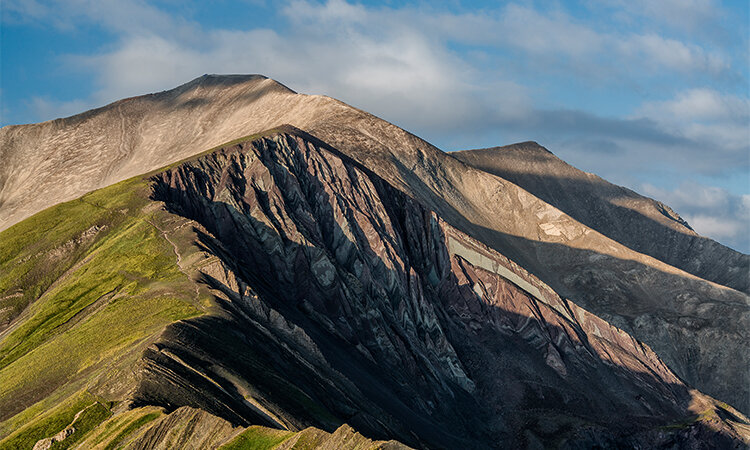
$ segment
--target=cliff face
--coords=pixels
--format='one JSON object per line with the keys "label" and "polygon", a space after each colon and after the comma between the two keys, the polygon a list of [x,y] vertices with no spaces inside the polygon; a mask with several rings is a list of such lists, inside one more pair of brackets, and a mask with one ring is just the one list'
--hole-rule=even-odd
{"label": "cliff face", "polygon": [[132,402],[173,407],[187,405],[201,408],[239,424],[258,423],[299,429],[306,426],[330,428],[344,421],[372,438],[394,437],[414,446],[489,446],[493,443],[591,445],[604,442],[637,442],[655,428],[685,417],[696,394],[691,392],[648,347],[565,299],[512,261],[461,232],[359,164],[311,136],[290,128],[277,135],[231,146],[197,158],[154,176],[154,200],[162,201],[170,212],[187,218],[207,262],[194,276],[213,288],[219,300],[214,314],[173,324],[145,354],[141,378]]}

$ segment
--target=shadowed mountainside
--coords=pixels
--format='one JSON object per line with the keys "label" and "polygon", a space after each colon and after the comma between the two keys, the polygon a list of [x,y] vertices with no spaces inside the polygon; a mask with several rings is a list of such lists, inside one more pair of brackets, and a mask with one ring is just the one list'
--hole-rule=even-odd
{"label": "shadowed mountainside", "polygon": [[[372,439],[398,439],[417,447],[563,446],[569,448],[618,445],[663,447],[711,442],[720,446],[742,446],[747,420],[730,408],[686,387],[648,347],[565,299],[506,257],[466,235],[353,160],[303,132],[287,127],[263,137],[245,140],[193,158],[142,179],[134,179],[69,205],[103,209],[94,243],[83,240],[63,252],[76,261],[2,336],[0,353],[1,405],[3,425],[20,422],[32,436],[52,436],[74,420],[58,420],[60,429],[38,429],[33,405],[57,402],[84,386],[102,410],[75,438],[87,442],[111,438],[134,448],[151,448],[146,443],[207,439],[221,429],[222,443],[239,433],[232,427],[256,424],[295,431],[315,427],[332,433],[345,422]],[[113,256],[111,251],[134,255],[115,274],[123,277],[82,296],[72,312],[66,306],[66,291],[86,288],[84,277]],[[155,307],[170,297],[185,305],[182,312],[155,328],[143,328],[133,307],[139,296]],[[54,379],[34,370],[70,338],[87,343],[77,367],[57,368]],[[123,320],[126,316],[130,330],[146,334],[121,346],[101,348],[98,320]],[[47,211],[0,234],[11,239],[46,228]],[[39,336],[43,316],[60,324]],[[24,260],[27,248],[19,246],[10,262]],[[150,264],[162,265],[158,279],[147,273]],[[154,255],[143,243],[168,249]],[[185,434],[185,421],[203,424]],[[16,352],[18,345],[32,345],[33,351]],[[129,238],[146,232],[150,240]],[[145,254],[160,262],[145,263]],[[21,439],[18,431],[5,439]]]}
{"label": "shadowed mountainside", "polygon": [[510,181],[569,215],[577,221],[638,252],[651,256],[668,264],[705,279],[745,292],[750,291],[750,278],[743,275],[750,271],[750,257],[735,251],[695,233],[683,219],[663,203],[640,195],[626,188],[612,184],[595,175],[581,171],[559,159],[548,150],[534,142],[525,142],[502,147],[454,152],[451,155],[472,166]]}
{"label": "shadowed mountainside", "polygon": [[[0,229],[6,228],[43,208],[188,157],[196,161],[214,152],[199,154],[226,141],[288,123],[310,134],[284,127],[288,135],[320,147],[337,149],[331,154],[373,177],[439,218],[439,223],[498,256],[510,260],[574,307],[583,307],[650,346],[676,375],[689,384],[746,412],[750,411],[750,356],[747,331],[750,325],[748,257],[695,234],[667,207],[567,166],[549,153],[531,145],[514,146],[513,156],[493,164],[494,150],[448,154],[401,129],[367,113],[327,97],[298,94],[263,76],[232,76],[205,76],[172,90],[124,100],[72,117],[38,124],[3,127],[0,136]],[[177,246],[157,224],[177,220],[154,210],[136,220],[127,219],[129,213],[143,207],[142,200],[123,194],[136,203],[101,209],[119,197],[86,203],[98,191],[75,201],[74,214],[57,224],[40,223],[33,217],[4,232],[14,234],[0,261],[7,273],[0,285],[0,369],[24,357],[50,333],[74,328],[91,313],[116,303],[127,292],[128,302],[148,300],[139,291],[146,288],[164,260],[152,260],[154,266],[135,264],[136,271],[117,269],[115,278],[102,269],[100,275],[111,281],[84,295],[84,288],[67,292],[68,300],[53,300],[68,287],[62,282],[105,255],[132,258],[117,245],[99,247],[101,242],[124,233],[130,243],[144,238],[144,251],[178,254],[178,265],[162,273],[179,278],[193,261],[181,257]],[[143,349],[168,368],[150,333],[172,322],[167,317],[189,318],[211,309],[233,318],[239,314],[235,308],[226,308],[229,295],[221,276],[206,274],[198,288],[169,281],[179,300],[160,311],[135,339],[138,350],[131,350],[129,362]],[[243,243],[228,244],[209,217],[207,222],[174,230],[182,239],[202,245],[190,254],[219,259],[243,284],[251,283],[236,264],[248,255],[234,253]],[[267,185],[242,186],[243,174],[233,169],[214,188],[244,208],[236,193],[257,192],[259,205],[267,201]],[[15,403],[19,409],[27,400],[48,394],[55,384],[44,383],[18,391]],[[173,199],[170,211],[198,223],[201,215]],[[173,325],[167,329],[200,338],[200,328]],[[358,415],[366,429],[396,431]],[[309,219],[287,214],[295,227],[305,231]],[[214,183],[198,173],[193,192]],[[441,380],[439,365],[428,358],[427,371]],[[56,304],[52,317],[39,316],[41,305]],[[224,302],[206,300],[208,292],[223,292]],[[269,225],[273,231],[291,226],[285,219]],[[53,372],[73,370],[74,362],[67,361]],[[158,386],[142,395],[156,402]],[[239,220],[244,211],[239,206],[230,216]],[[380,234],[396,233],[397,228],[375,229]],[[526,429],[511,419],[509,429]],[[334,319],[329,328],[345,326]],[[349,231],[324,228],[338,235]],[[496,354],[502,361],[518,358]],[[403,411],[390,417],[409,417]],[[203,193],[214,202],[213,192]],[[268,255],[257,264],[268,264]],[[84,280],[94,279],[90,270]],[[20,410],[7,408],[6,415]]]}

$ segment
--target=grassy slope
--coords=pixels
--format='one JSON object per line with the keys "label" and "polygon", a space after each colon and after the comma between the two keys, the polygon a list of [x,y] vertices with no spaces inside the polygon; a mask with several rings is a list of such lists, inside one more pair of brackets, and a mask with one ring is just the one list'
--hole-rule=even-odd
{"label": "grassy slope", "polygon": [[[176,265],[176,258],[171,245],[154,226],[165,212],[152,208],[143,209],[150,204],[148,183],[139,177],[90,193],[79,199],[52,207],[0,233],[0,297],[20,292],[0,307],[26,309],[0,339],[0,440],[0,448],[25,447],[70,425],[74,414],[97,401],[87,390],[95,382],[100,382],[127,362],[127,354],[159,333],[167,323],[200,314],[192,284]],[[104,420],[108,414],[99,414],[96,419]]]}
{"label": "grassy slope", "polygon": [[[145,424],[141,415],[129,422],[129,415],[119,414],[106,421],[114,399],[98,396],[101,385],[124,375],[146,345],[169,323],[201,314],[211,302],[204,298],[197,299],[195,288],[178,267],[172,245],[153,224],[169,223],[168,213],[152,207],[148,177],[164,168],[87,194],[78,199],[48,208],[0,233],[0,326],[11,324],[0,332],[0,448],[30,448],[37,440],[52,436],[70,424],[76,413],[96,403],[108,412],[97,416],[101,424],[91,435],[106,435],[114,423],[125,424],[125,435],[101,438],[114,445]],[[233,141],[168,166],[173,167],[224,147],[285,131],[283,127]],[[67,443],[91,438],[82,431],[66,439]],[[155,417],[152,410],[146,422]]]}
{"label": "grassy slope", "polygon": [[295,435],[295,432],[291,432],[287,431],[268,428],[261,426],[250,426],[235,438],[221,447],[221,450],[262,450],[273,449],[281,443]]}
{"label": "grassy slope", "polygon": [[[89,193],[76,200],[56,205],[25,220],[0,233],[0,407],[0,449],[31,448],[38,440],[51,437],[71,425],[77,430],[61,442],[54,443],[51,448],[119,448],[127,445],[165,417],[162,408],[146,407],[114,413],[114,408],[124,393],[110,387],[128,385],[126,378],[146,345],[154,340],[168,323],[204,314],[212,302],[201,294],[178,266],[172,243],[161,233],[173,218],[149,199],[150,189],[147,177],[159,170]],[[314,446],[313,441],[329,434],[313,428],[296,433],[253,425],[225,444],[226,448],[258,449],[275,447],[292,438],[296,438],[294,448]],[[223,147],[286,130],[282,128],[239,139],[188,159],[194,159]],[[324,416],[317,405],[304,405]]]}

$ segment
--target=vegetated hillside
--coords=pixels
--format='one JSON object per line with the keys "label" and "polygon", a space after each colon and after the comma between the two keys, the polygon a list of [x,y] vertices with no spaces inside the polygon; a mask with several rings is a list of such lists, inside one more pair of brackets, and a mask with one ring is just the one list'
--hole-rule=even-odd
{"label": "vegetated hillside", "polygon": [[[39,124],[0,128],[0,226],[7,226],[47,206],[140,173],[148,172],[231,139],[289,123],[327,142],[436,213],[450,225],[512,259],[562,295],[583,306],[649,345],[681,379],[745,412],[750,412],[750,347],[747,332],[750,327],[750,296],[740,290],[749,285],[748,258],[705,238],[695,237],[676,217],[658,216],[645,207],[642,217],[629,215],[620,232],[613,232],[610,219],[598,221],[551,196],[559,208],[545,201],[545,194],[531,181],[527,190],[509,180],[464,163],[394,125],[331,98],[298,94],[262,76],[205,76],[170,91],[128,99],[80,115]],[[635,237],[648,230],[653,239],[671,243],[639,246]],[[4,321],[11,320],[18,309],[6,310]]]}
{"label": "vegetated hillside", "polygon": [[748,421],[739,412],[686,386],[648,347],[560,296],[513,261],[464,233],[354,160],[304,132],[286,127],[269,134],[241,140],[148,175],[126,181],[41,212],[0,234],[3,293],[28,304],[0,337],[0,446],[29,446],[42,439],[63,439],[55,446],[128,446],[135,448],[202,443],[206,446],[301,448],[305,445],[398,448],[399,443],[370,443],[342,424],[348,424],[371,439],[396,439],[417,447],[606,446],[747,445]]}
{"label": "vegetated hillside", "polygon": [[[162,205],[150,199],[153,190],[148,180],[139,176],[46,210],[0,233],[0,296],[4,307],[23,312],[0,332],[0,448],[31,448],[40,440],[42,448],[96,447],[171,448],[179,443],[211,447],[226,443],[229,448],[244,448],[282,443],[288,447],[311,444],[340,448],[399,448],[400,444],[372,443],[344,427],[332,435],[312,428],[296,433],[258,427],[244,428],[220,418],[204,412],[182,408],[145,406],[131,410],[134,392],[139,385],[144,363],[143,355],[165,331],[166,326],[188,318],[203,316],[217,308],[211,288],[190,278],[197,265],[217,264],[193,246],[194,230],[180,227],[181,219],[163,210]],[[273,371],[262,366],[257,372],[273,378]],[[275,386],[283,395],[286,387]],[[331,433],[337,429],[328,422]]]}
{"label": "vegetated hillside", "polygon": [[695,233],[681,217],[661,202],[640,195],[626,188],[612,184],[593,174],[584,172],[564,162],[545,148],[534,142],[525,142],[502,147],[454,152],[451,155],[472,166],[510,181],[569,215],[581,223],[619,242],[636,251],[653,257],[688,272],[746,293],[750,290],[750,278],[746,276],[750,268],[750,257]]}

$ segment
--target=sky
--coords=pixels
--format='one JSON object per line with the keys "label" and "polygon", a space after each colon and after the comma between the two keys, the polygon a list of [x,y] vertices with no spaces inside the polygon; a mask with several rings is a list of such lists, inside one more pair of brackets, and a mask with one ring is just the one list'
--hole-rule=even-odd
{"label": "sky", "polygon": [[574,166],[667,203],[687,220],[696,231],[750,254],[750,2],[709,0],[451,1],[442,2],[410,1],[361,2],[296,0],[292,1],[70,0],[1,0],[0,9],[0,125],[36,122],[72,115],[126,97],[170,89],[206,73],[262,73],[301,93],[330,95],[401,126],[447,151],[496,146],[534,139]]}

